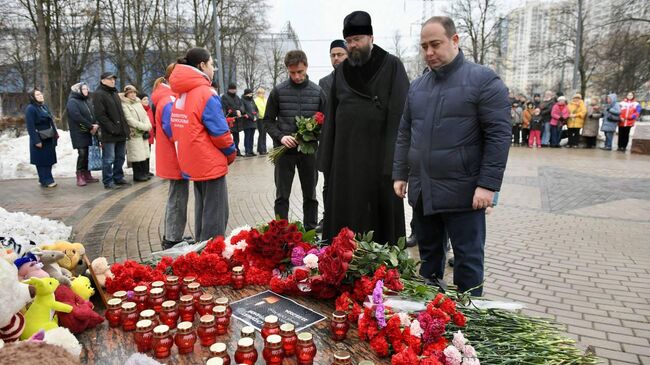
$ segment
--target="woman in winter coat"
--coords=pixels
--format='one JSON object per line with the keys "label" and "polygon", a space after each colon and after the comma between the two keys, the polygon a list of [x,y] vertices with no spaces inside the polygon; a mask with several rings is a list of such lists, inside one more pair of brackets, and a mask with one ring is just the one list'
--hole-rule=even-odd
{"label": "woman in winter coat", "polygon": [[604,112],[603,121],[601,129],[604,133],[606,138],[604,146],[600,149],[607,150],[612,150],[613,137],[616,130],[617,126],[620,121],[620,112],[621,112],[619,104],[617,102],[617,95],[613,93],[608,95],[606,101],[607,105]]}
{"label": "woman in winter coat", "polygon": [[634,92],[629,92],[624,100],[620,104],[621,113],[620,116],[618,146],[618,151],[626,151],[629,140],[629,137],[631,129],[639,118],[641,113],[641,105],[636,101]]}
{"label": "woman in winter coat", "polygon": [[580,129],[583,128],[587,111],[586,107],[582,99],[582,94],[576,93],[573,97],[571,102],[568,106],[569,112],[569,119],[567,123],[568,133],[568,147],[578,148],[580,140]]}
{"label": "woman in winter coat", "polygon": [[[155,139],[155,122],[153,109],[152,109],[150,100],[148,95],[144,93],[139,93],[138,97],[141,101],[142,105],[146,112],[151,125],[151,129],[149,132],[148,145],[149,143],[149,150],[151,153],[151,147],[154,143]],[[150,169],[150,158],[147,158],[145,165],[145,171],[150,178],[154,176]]]}
{"label": "woman in winter coat", "polygon": [[37,171],[39,178],[39,182],[42,187],[51,188],[57,186],[52,174],[52,166],[57,163],[57,157],[56,153],[57,139],[59,138],[53,117],[48,108],[44,103],[44,96],[40,90],[36,89],[29,92],[30,103],[25,110],[25,117],[27,130],[29,134],[30,146],[30,163],[36,166]]}
{"label": "woman in winter coat", "polygon": [[83,83],[77,83],[71,87],[71,92],[69,96],[66,108],[68,119],[69,130],[73,148],[77,149],[78,155],[76,167],[77,186],[84,186],[88,183],[99,182],[97,178],[92,177],[91,173],[88,167],[88,157],[89,146],[92,145],[92,136],[96,134],[99,126],[94,116],[94,108],[89,96],[89,89],[87,84]]}
{"label": "woman in winter coat", "polygon": [[257,124],[258,112],[254,101],[253,100],[253,91],[250,89],[245,89],[241,99],[243,104],[242,127],[244,131],[244,138],[245,156],[249,157],[256,156],[253,149],[255,129]]}
{"label": "woman in winter coat", "polygon": [[582,131],[582,135],[585,139],[586,144],[584,148],[592,148],[596,146],[596,141],[598,133],[599,123],[600,118],[603,116],[602,109],[599,103],[598,97],[591,98],[589,107],[587,109],[587,117],[584,124]]}
{"label": "woman in winter coat", "polygon": [[147,175],[146,167],[146,161],[150,156],[148,141],[149,136],[148,133],[151,129],[151,124],[145,110],[137,96],[137,90],[133,85],[128,85],[124,88],[124,92],[120,94],[122,105],[126,120],[130,128],[130,137],[127,141],[127,157],[133,168],[134,181],[148,181],[151,177]]}
{"label": "woman in winter coat", "polygon": [[172,90],[179,98],[173,103],[170,113],[165,113],[163,120],[163,129],[167,130],[171,124],[171,132],[177,148],[178,161],[183,177],[193,181],[195,201],[195,237],[198,242],[225,234],[228,218],[228,197],[226,181],[228,166],[236,159],[236,150],[231,132],[222,108],[221,99],[211,85],[214,70],[213,59],[205,48],[193,48],[187,51],[186,55],[178,60],[169,79]]}
{"label": "woman in winter coat", "polygon": [[551,136],[550,145],[555,148],[559,147],[561,130],[563,125],[565,124],[569,117],[569,110],[566,104],[566,99],[563,95],[557,98],[557,103],[553,107],[551,113],[551,121],[550,119],[551,133],[550,131]]}

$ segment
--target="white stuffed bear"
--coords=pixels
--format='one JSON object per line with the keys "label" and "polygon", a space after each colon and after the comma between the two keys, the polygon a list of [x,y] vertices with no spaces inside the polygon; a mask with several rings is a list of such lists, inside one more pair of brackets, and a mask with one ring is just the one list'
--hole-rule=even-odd
{"label": "white stuffed bear", "polygon": [[107,278],[115,278],[110,270],[110,267],[105,257],[98,257],[91,262],[91,266],[96,278],[98,282],[101,287],[105,287],[105,283]]}
{"label": "white stuffed bear", "polygon": [[18,279],[18,272],[16,266],[3,259],[0,258],[0,338],[6,342],[16,341],[20,337],[25,325],[24,318],[19,312],[32,300],[28,285],[21,283]]}

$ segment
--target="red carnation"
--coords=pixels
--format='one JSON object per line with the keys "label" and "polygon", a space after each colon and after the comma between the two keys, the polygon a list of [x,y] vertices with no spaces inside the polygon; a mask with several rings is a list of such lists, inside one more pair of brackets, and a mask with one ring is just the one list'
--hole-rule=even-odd
{"label": "red carnation", "polygon": [[419,364],[420,365],[444,365],[444,363],[440,362],[437,358],[431,357],[427,358],[425,358],[420,361]]}
{"label": "red carnation", "polygon": [[404,349],[392,357],[391,362],[392,365],[415,365],[420,364],[420,360],[417,355],[411,347],[409,347]]}
{"label": "red carnation", "polygon": [[450,298],[446,298],[442,304],[440,305],[440,309],[446,313],[450,315],[453,315],[456,311],[456,305],[455,301]]}
{"label": "red carnation", "polygon": [[453,316],[453,321],[456,326],[463,327],[466,325],[466,317],[460,312],[456,312]]}
{"label": "red carnation", "polygon": [[324,123],[325,117],[323,113],[319,112],[317,112],[313,117],[317,124],[321,125]]}
{"label": "red carnation", "polygon": [[370,344],[371,347],[379,357],[387,357],[389,354],[389,345],[385,337],[381,335],[378,335],[371,339]]}

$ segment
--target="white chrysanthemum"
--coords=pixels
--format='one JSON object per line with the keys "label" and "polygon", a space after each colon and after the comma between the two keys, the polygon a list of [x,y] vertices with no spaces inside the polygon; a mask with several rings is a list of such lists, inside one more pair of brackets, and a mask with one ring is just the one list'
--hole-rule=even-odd
{"label": "white chrysanthemum", "polygon": [[420,338],[424,332],[424,331],[421,327],[419,321],[416,319],[411,322],[410,329],[410,334],[416,337]]}
{"label": "white chrysanthemum", "polygon": [[315,269],[318,268],[318,256],[314,254],[308,254],[303,258],[303,262],[307,268],[311,269]]}

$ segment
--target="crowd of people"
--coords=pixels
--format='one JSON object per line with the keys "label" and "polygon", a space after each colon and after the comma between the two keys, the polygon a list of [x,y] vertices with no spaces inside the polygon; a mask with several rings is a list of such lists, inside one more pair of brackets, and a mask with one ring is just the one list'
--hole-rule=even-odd
{"label": "crowd of people", "polygon": [[[486,210],[496,204],[511,144],[559,147],[563,125],[568,127],[569,147],[578,147],[582,135],[588,148],[595,146],[599,119],[604,118],[605,148],[611,148],[613,132],[619,127],[619,149],[625,149],[630,128],[639,117],[639,108],[631,92],[621,104],[611,94],[603,107],[593,97],[587,107],[578,93],[570,101],[549,91],[528,101],[509,99],[507,88],[495,72],[465,59],[453,19],[435,16],[423,24],[419,41],[428,71],[410,84],[402,61],[374,43],[371,16],[364,11],[355,11],[343,19],[343,38],[329,44],[333,72],[316,83],[309,79],[307,54],[300,50],[289,51],[284,58],[288,79],[274,86],[265,100],[266,91],[246,89],[240,97],[233,82],[220,97],[215,87],[213,58],[205,48],[193,48],[166,69],[166,73],[155,81],[150,99],[129,84],[119,93],[115,86],[116,76],[110,72],[102,73],[100,84],[90,98],[88,84],[73,85],[67,109],[73,145],[78,150],[77,183],[81,186],[98,180],[90,175],[88,148],[102,142],[102,183],[107,190],[130,184],[124,178],[123,166],[126,158],[133,169],[135,182],[149,179],[150,146],[155,140],[156,174],[169,182],[162,247],[168,249],[182,240],[186,222],[190,180],[194,190],[195,240],[202,241],[226,233],[229,211],[226,177],[237,156],[254,156],[254,132],[258,131],[257,154],[266,155],[266,133],[272,138],[274,147],[284,146],[288,151],[275,162],[274,173],[276,192],[274,211],[278,218],[288,219],[291,188],[296,170],[301,184],[305,229],[318,229],[327,243],[345,226],[356,232],[374,232],[374,241],[393,244],[405,235],[404,197],[413,209],[412,228],[422,261],[420,273],[431,285],[441,285],[449,239],[455,252],[454,280],[459,290],[482,295]],[[40,90],[30,93],[32,103],[26,110],[33,164],[37,166],[41,185],[55,187],[50,168],[56,161],[56,128]],[[316,155],[298,151],[296,117],[312,118],[320,112],[326,116]],[[318,223],[317,172],[324,173],[324,220]],[[243,151],[238,141],[241,131],[244,135]]]}
{"label": "crowd of people", "polygon": [[554,91],[547,90],[542,100],[539,94],[535,94],[531,100],[522,95],[515,97],[511,92],[509,96],[511,104],[512,146],[545,147],[559,148],[561,139],[568,138],[567,148],[595,148],[597,144],[597,138],[600,130],[605,134],[605,143],[600,148],[604,150],[612,150],[613,137],[618,127],[618,141],[617,150],[624,153],[627,149],[631,129],[641,116],[641,104],[636,100],[634,92],[629,92],[622,102],[617,102],[617,95],[612,93],[606,96],[601,104],[599,97],[591,97],[586,104],[581,94],[576,92],[569,102],[564,95],[557,95]]}

